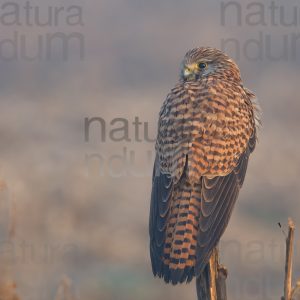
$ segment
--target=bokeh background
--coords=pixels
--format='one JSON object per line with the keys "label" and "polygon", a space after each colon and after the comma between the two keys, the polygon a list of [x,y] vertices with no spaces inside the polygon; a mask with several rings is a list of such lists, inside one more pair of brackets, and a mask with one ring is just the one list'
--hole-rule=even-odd
{"label": "bokeh background", "polygon": [[[148,222],[154,143],[158,113],[165,96],[178,80],[179,64],[187,50],[196,46],[210,46],[221,48],[238,61],[245,86],[257,94],[263,113],[263,126],[259,133],[259,143],[251,159],[246,180],[229,225],[221,241],[222,262],[229,268],[228,299],[236,300],[258,299],[262,300],[277,299],[283,294],[285,235],[276,223],[281,222],[286,233],[287,217],[291,216],[300,229],[300,166],[299,112],[300,38],[300,5],[298,1],[252,1],[234,2],[227,8],[228,1],[131,0],[49,1],[29,1],[31,22],[26,22],[25,1],[8,2],[1,0],[0,77],[0,256],[1,300],[13,299],[15,292],[21,300],[84,299],[94,300],[173,299],[195,299],[195,283],[174,287],[152,277],[148,248]],[[71,40],[63,58],[60,40],[47,44],[47,37],[55,33],[80,36],[83,48],[81,55],[78,39]],[[294,263],[294,277],[300,277],[300,238],[297,230]],[[34,11],[41,22],[47,23],[49,10],[64,7],[55,23],[54,15],[50,15],[49,24],[43,26],[34,19]],[[102,125],[96,121],[90,127],[88,139],[85,135],[85,118],[102,118]],[[78,6],[82,12],[82,19],[76,21],[76,8],[71,6]],[[18,25],[13,13],[14,9],[19,9]],[[127,121],[126,137],[122,128]],[[273,18],[271,4],[279,8],[273,10]]]}

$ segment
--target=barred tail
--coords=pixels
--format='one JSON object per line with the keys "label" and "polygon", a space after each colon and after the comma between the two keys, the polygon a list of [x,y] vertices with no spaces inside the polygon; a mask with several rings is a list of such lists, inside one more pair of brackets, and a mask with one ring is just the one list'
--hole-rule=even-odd
{"label": "barred tail", "polygon": [[166,229],[165,241],[163,253],[163,276],[166,282],[170,282],[174,284],[191,281],[195,273],[194,269],[196,258],[197,236],[199,225],[200,201],[201,185],[190,185],[187,179],[183,177],[180,182],[174,188],[172,196]]}

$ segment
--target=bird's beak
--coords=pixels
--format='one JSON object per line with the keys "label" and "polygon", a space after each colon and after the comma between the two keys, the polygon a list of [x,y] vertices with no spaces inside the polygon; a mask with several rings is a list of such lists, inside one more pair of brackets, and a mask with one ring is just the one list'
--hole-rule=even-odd
{"label": "bird's beak", "polygon": [[192,75],[196,74],[196,73],[198,70],[198,66],[195,62],[194,64],[185,65],[183,75],[184,73],[184,77],[186,77],[186,78],[191,76]]}

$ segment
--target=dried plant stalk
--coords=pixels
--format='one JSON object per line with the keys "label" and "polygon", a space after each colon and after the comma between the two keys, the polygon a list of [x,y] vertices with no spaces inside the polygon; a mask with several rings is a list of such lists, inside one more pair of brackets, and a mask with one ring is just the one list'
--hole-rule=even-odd
{"label": "dried plant stalk", "polygon": [[197,278],[196,283],[197,292],[198,300],[227,300],[226,286],[227,272],[226,268],[219,264],[219,252],[217,248],[215,248],[212,253],[208,265],[204,271],[204,274]]}
{"label": "dried plant stalk", "polygon": [[293,255],[294,235],[295,227],[293,222],[289,217],[288,224],[289,227],[288,236],[286,240],[286,252],[285,271],[284,292],[284,299],[287,300],[292,300],[292,273]]}

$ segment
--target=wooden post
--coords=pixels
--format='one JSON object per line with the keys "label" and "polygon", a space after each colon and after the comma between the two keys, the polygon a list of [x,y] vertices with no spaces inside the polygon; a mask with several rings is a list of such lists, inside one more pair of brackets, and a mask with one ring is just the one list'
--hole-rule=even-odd
{"label": "wooden post", "polygon": [[[226,287],[227,271],[225,267],[219,264],[219,255],[218,250],[216,247],[213,251],[208,264],[202,274],[197,278],[196,283],[198,300],[227,300]],[[284,291],[284,295],[280,300],[294,300],[299,299],[293,297],[300,297],[300,278],[298,281],[295,288],[292,287],[292,274],[293,254],[294,238],[295,226],[292,220],[290,218],[288,221],[288,235],[286,239],[286,249],[285,270]],[[279,222],[280,228],[281,226]]]}
{"label": "wooden post", "polygon": [[228,273],[226,268],[222,265],[219,265],[218,272],[218,278],[216,287],[217,289],[217,299],[220,300],[227,300],[227,299],[226,281]]}
{"label": "wooden post", "polygon": [[198,300],[227,300],[226,286],[227,272],[226,268],[219,264],[219,253],[217,248],[215,248],[212,253],[209,262],[202,275],[196,279],[196,283]]}
{"label": "wooden post", "polygon": [[292,261],[293,255],[294,235],[295,227],[293,221],[289,218],[288,225],[289,227],[288,236],[286,240],[286,253],[285,270],[284,291],[284,300],[292,300],[292,267],[293,259]]}

